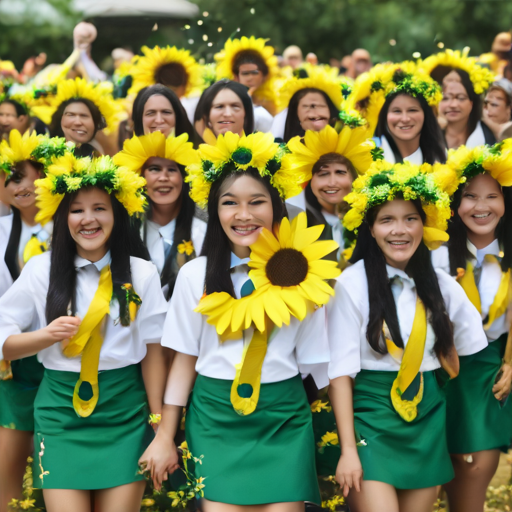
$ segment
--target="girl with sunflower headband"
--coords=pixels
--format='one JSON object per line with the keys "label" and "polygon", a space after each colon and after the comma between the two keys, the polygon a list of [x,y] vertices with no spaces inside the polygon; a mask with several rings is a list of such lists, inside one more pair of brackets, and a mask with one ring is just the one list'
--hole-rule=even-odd
{"label": "girl with sunflower headband", "polygon": [[[38,209],[35,203],[35,180],[44,177],[44,172],[52,157],[64,154],[69,148],[63,139],[53,140],[26,132],[22,137],[17,130],[11,130],[8,140],[0,142],[0,170],[5,180],[5,189],[12,211],[11,215],[0,218],[0,296],[7,292],[19,276],[22,269],[31,258],[47,250],[52,230],[51,223],[43,227],[35,219]],[[0,356],[0,445],[3,455],[0,461],[0,510],[7,510],[7,505],[12,498],[20,499],[27,458],[32,452],[32,439],[34,428],[34,400],[43,375],[43,368],[34,355],[11,363]],[[36,329],[37,323],[27,326],[28,331]]]}
{"label": "girl with sunflower headband", "polygon": [[151,259],[159,271],[164,296],[169,300],[172,294],[179,269],[188,261],[200,254],[206,230],[206,223],[195,216],[195,204],[189,195],[190,187],[186,180],[185,166],[198,163],[199,159],[186,133],[176,137],[172,136],[166,137],[159,130],[149,134],[127,140],[122,151],[113,157],[114,163],[139,174],[145,178],[148,206],[141,230],[142,239],[149,251]]}
{"label": "girl with sunflower headband", "polygon": [[462,52],[449,50],[428,57],[420,65],[421,69],[433,77],[443,87],[443,98],[440,103],[440,115],[446,119],[446,126],[444,130],[445,139],[447,148],[454,149],[462,145],[471,148],[485,144],[492,145],[496,140],[491,130],[481,121],[482,115],[482,95],[494,81],[494,75],[490,70],[477,64],[476,59],[468,56],[469,47]]}
{"label": "girl with sunflower headband", "polygon": [[[311,416],[299,372],[311,373],[320,379],[319,387],[326,385],[324,364],[328,361],[324,309],[314,310],[328,301],[333,289],[324,281],[338,274],[335,263],[320,259],[337,247],[333,241],[317,241],[322,227],[307,228],[304,212],[290,224],[285,215],[284,198],[293,193],[305,177],[291,170],[280,146],[274,142],[272,135],[259,133],[244,136],[228,133],[218,137],[216,146],[203,145],[199,149],[201,163],[188,167],[191,195],[200,206],[208,206],[209,219],[202,256],[186,264],[180,271],[166,321],[163,345],[176,351],[168,380],[162,419],[155,441],[140,460],[146,462],[157,488],[176,467],[177,455],[173,441],[181,412],[194,388],[187,413],[186,428],[187,442],[192,452],[204,454],[200,471],[206,477],[205,500],[200,506],[204,512],[245,510],[250,506],[279,511],[302,511],[305,501],[320,502],[314,462]],[[286,471],[286,485],[282,480]]]}
{"label": "girl with sunflower headband", "polygon": [[[154,378],[154,369],[144,365],[144,358],[155,346],[158,350],[167,303],[161,292],[159,276],[153,264],[139,257],[146,254],[141,240],[131,237],[130,216],[143,211],[145,199],[142,194],[144,179],[131,171],[116,167],[109,157],[78,159],[69,152],[50,164],[45,178],[36,182],[39,212],[36,219],[44,224],[53,218],[54,225],[51,251],[30,260],[15,283],[0,299],[0,345],[4,359],[15,360],[36,354],[45,368],[44,376],[34,404],[34,486],[42,488],[47,511],[52,512],[70,510],[89,512],[94,502],[100,509],[138,512],[145,485],[144,476],[138,473],[138,459],[151,440],[152,430],[148,422],[148,400],[161,408],[163,382],[160,390]],[[25,332],[33,322],[38,324],[38,330]],[[141,374],[141,361],[147,392]]]}
{"label": "girl with sunflower headband", "polygon": [[441,270],[434,271],[427,247],[436,247],[448,238],[445,232],[450,215],[449,184],[457,181],[457,176],[446,166],[430,167],[427,163],[420,167],[407,163],[394,165],[381,160],[353,183],[353,192],[345,198],[351,207],[344,219],[346,229],[358,230],[358,236],[350,267],[336,280],[334,298],[327,307],[329,341],[331,350],[329,395],[335,413],[341,451],[336,476],[353,511],[379,512],[384,502],[388,512],[430,512],[437,497],[436,487],[453,479],[453,471],[446,443],[445,399],[433,372],[442,366],[452,378],[458,374],[458,355],[467,356],[483,349],[487,344],[476,309],[452,278]]}
{"label": "girl with sunflower headband", "polygon": [[455,380],[449,382],[446,388],[447,401],[448,445],[455,471],[455,479],[446,486],[451,511],[478,512],[483,510],[487,488],[498,466],[500,450],[506,452],[510,444],[512,425],[512,408],[509,396],[512,378],[512,343],[509,338],[510,323],[507,313],[510,307],[510,277],[512,262],[512,139],[507,140],[491,148],[482,146],[471,149],[464,147],[449,152],[448,163],[462,179],[453,197],[451,209],[454,213],[448,229],[450,239],[447,244],[433,253],[433,264],[455,276],[471,301],[481,314],[481,320],[489,344],[486,349],[476,354],[460,358],[460,376]]}

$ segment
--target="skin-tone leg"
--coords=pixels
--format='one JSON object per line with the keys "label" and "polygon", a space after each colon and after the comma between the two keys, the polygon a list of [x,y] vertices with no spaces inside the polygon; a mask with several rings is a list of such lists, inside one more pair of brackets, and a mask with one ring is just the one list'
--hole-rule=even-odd
{"label": "skin-tone leg", "polygon": [[450,512],[482,512],[484,508],[485,497],[487,488],[498,467],[500,454],[499,450],[486,450],[471,454],[474,462],[469,463],[464,459],[465,455],[459,454],[451,455],[453,465],[455,473],[455,478],[444,486],[447,492]]}
{"label": "skin-tone leg", "polygon": [[351,489],[347,499],[351,512],[401,512],[396,489],[392,486],[383,482],[363,480],[361,485],[361,489],[358,493],[355,489]]}
{"label": "skin-tone leg", "polygon": [[43,495],[47,512],[68,512],[72,510],[74,512],[91,512],[91,495],[90,491],[61,489],[43,489]]}
{"label": "skin-tone leg", "polygon": [[437,498],[437,488],[435,487],[410,490],[397,490],[399,505],[399,512],[431,512],[434,504]]}
{"label": "skin-tone leg", "polygon": [[145,480],[128,484],[108,489],[98,490],[94,492],[95,502],[95,507],[94,512],[139,512],[146,484]]}
{"label": "skin-tone leg", "polygon": [[22,498],[22,490],[23,478],[27,464],[27,459],[33,451],[32,432],[13,430],[0,427],[0,452],[2,455],[0,459],[0,512],[7,512],[8,508],[7,505],[13,498],[18,499]]}
{"label": "skin-tone leg", "polygon": [[290,502],[251,506],[245,506],[233,505],[210,501],[205,499],[201,500],[200,508],[201,512],[304,512],[304,502]]}

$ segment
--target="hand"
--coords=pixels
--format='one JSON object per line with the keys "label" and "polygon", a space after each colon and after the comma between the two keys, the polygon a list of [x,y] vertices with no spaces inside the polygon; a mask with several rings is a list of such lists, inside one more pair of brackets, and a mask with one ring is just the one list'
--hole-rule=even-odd
{"label": "hand", "polygon": [[139,465],[149,472],[156,490],[160,490],[163,482],[168,480],[168,475],[179,469],[178,454],[174,441],[162,438],[157,436],[139,459]]}
{"label": "hand", "polygon": [[504,363],[501,368],[502,374],[500,380],[493,386],[492,391],[496,399],[500,401],[506,398],[510,394],[512,382],[512,369],[511,365]]}
{"label": "hand", "polygon": [[49,341],[52,341],[52,344],[55,343],[70,339],[77,333],[81,322],[81,318],[70,316],[63,316],[54,320],[47,326],[43,329]]}
{"label": "hand", "polygon": [[362,466],[356,448],[352,448],[348,449],[344,449],[338,463],[336,473],[336,480],[342,489],[344,497],[347,497],[351,488],[354,487],[357,492],[361,491],[361,486],[363,474]]}

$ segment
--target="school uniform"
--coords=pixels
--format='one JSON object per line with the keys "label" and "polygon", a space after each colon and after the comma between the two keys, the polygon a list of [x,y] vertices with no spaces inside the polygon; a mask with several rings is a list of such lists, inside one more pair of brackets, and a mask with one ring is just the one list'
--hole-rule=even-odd
{"label": "school uniform", "polygon": [[[114,487],[144,479],[138,472],[138,460],[153,438],[153,432],[148,423],[148,411],[147,399],[139,364],[146,354],[148,344],[160,342],[167,304],[162,294],[158,275],[153,263],[130,257],[133,288],[143,301],[136,318],[128,328],[119,324],[119,307],[116,299],[110,302],[110,312],[105,321],[99,363],[99,401],[89,417],[78,416],[73,406],[73,393],[81,371],[81,356],[69,358],[64,355],[59,342],[39,352],[38,359],[46,369],[35,401],[34,452],[34,486],[42,488],[94,490]],[[36,318],[41,328],[47,325],[45,312],[49,281],[51,253],[45,253],[30,260],[15,283],[0,300],[0,353],[6,338],[25,331]],[[111,263],[109,251],[100,261],[93,263],[78,256],[75,257],[76,279],[76,315],[84,319],[98,287],[101,270]]]}
{"label": "school uniform", "polygon": [[[435,335],[431,325],[427,322],[425,348],[420,370],[424,381],[423,398],[417,406],[418,416],[411,422],[405,421],[393,408],[390,392],[401,365],[389,354],[379,354],[370,347],[366,335],[369,317],[368,283],[363,260],[345,270],[337,280],[335,287],[336,296],[327,306],[329,343],[331,351],[329,374],[330,380],[343,376],[350,376],[354,381],[354,422],[359,456],[364,470],[364,479],[385,482],[399,489],[413,489],[441,485],[451,480],[454,476],[446,439],[446,400],[436,379],[436,372],[441,366],[434,352]],[[455,281],[441,269],[436,272],[447,313],[453,326],[455,348],[460,356],[469,356],[485,348],[487,343],[478,312]],[[417,295],[414,281],[405,272],[387,265],[387,272],[396,304],[400,330],[404,344],[407,346],[415,315]]]}

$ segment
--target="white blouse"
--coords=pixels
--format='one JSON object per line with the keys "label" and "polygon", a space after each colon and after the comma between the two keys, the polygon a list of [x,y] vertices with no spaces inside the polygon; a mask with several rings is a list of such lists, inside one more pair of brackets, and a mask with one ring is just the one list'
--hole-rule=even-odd
{"label": "white blouse", "polygon": [[[389,142],[385,136],[383,136],[379,139],[380,141],[380,146],[384,153],[384,160],[391,163],[396,163],[394,154],[389,143]],[[415,165],[421,165],[424,163],[422,151],[419,146],[416,151],[407,157],[403,158],[404,161],[407,161]]]}
{"label": "white blouse", "polygon": [[[236,365],[241,363],[244,348],[252,340],[253,328],[245,330],[242,338],[220,343],[215,327],[206,322],[206,316],[194,311],[203,295],[206,266],[206,257],[199,257],[185,264],[179,272],[174,292],[164,326],[162,345],[182,353],[198,357],[196,371],[203,376],[226,380],[233,380],[236,373]],[[326,328],[325,308],[320,308],[300,322],[292,316],[289,326],[284,325],[281,329],[275,328],[270,337],[262,370],[261,383],[279,382],[293,377],[300,373],[313,375],[320,389],[328,384],[327,375],[327,364],[329,360],[329,351]],[[248,267],[244,263],[235,267],[232,276],[236,297],[240,299],[240,290],[248,278]]]}
{"label": "white blouse", "polygon": [[[502,274],[501,266],[495,261],[489,261],[485,260],[485,256],[489,254],[499,257],[500,249],[498,240],[495,240],[486,247],[482,249],[477,249],[468,239],[467,246],[469,251],[473,256],[471,263],[475,269],[481,268],[480,278],[477,287],[479,292],[481,303],[481,317],[482,321],[487,317],[490,307],[493,302],[501,282]],[[503,334],[509,332],[510,324],[507,318],[506,312],[496,319],[489,328],[485,331],[489,342],[495,341]],[[435,268],[440,268],[449,273],[450,269],[448,248],[443,246],[432,252],[432,262]]]}
{"label": "white blouse", "polygon": [[[143,301],[136,319],[128,328],[118,323],[119,307],[114,299],[110,306],[110,318],[106,325],[104,340],[100,354],[99,371],[120,368],[139,363],[146,356],[147,344],[160,342],[167,305],[160,287],[160,280],[155,267],[152,263],[138,258],[130,257],[133,288]],[[47,325],[45,312],[49,281],[51,252],[47,253],[34,257],[27,263],[16,282],[0,299],[0,355],[3,351],[3,345],[8,337],[26,331],[35,317],[42,328]],[[76,289],[77,315],[83,319],[98,287],[101,268],[110,263],[110,252],[95,264],[76,255],[74,264],[77,270]],[[63,371],[80,372],[82,357],[68,358],[62,354],[61,345],[57,343],[39,352],[38,359],[48,369]]]}
{"label": "white blouse", "polygon": [[[327,307],[329,345],[331,352],[331,361],[329,367],[329,378],[333,379],[342,376],[355,377],[361,370],[398,371],[401,366],[388,354],[380,354],[373,350],[367,340],[366,333],[369,317],[368,284],[363,260],[361,260],[345,270],[337,280],[335,287],[336,294]],[[462,289],[449,275],[438,269],[436,273],[448,315],[453,325],[455,347],[460,356],[473,354],[483,349],[488,345],[478,311],[471,303]],[[387,265],[388,276],[392,280],[392,289],[396,304],[401,335],[406,347],[410,335],[415,314],[417,295],[414,280],[408,277],[405,272]],[[420,371],[425,372],[439,368],[440,364],[433,350],[435,338],[432,326],[428,324],[424,356]]]}

